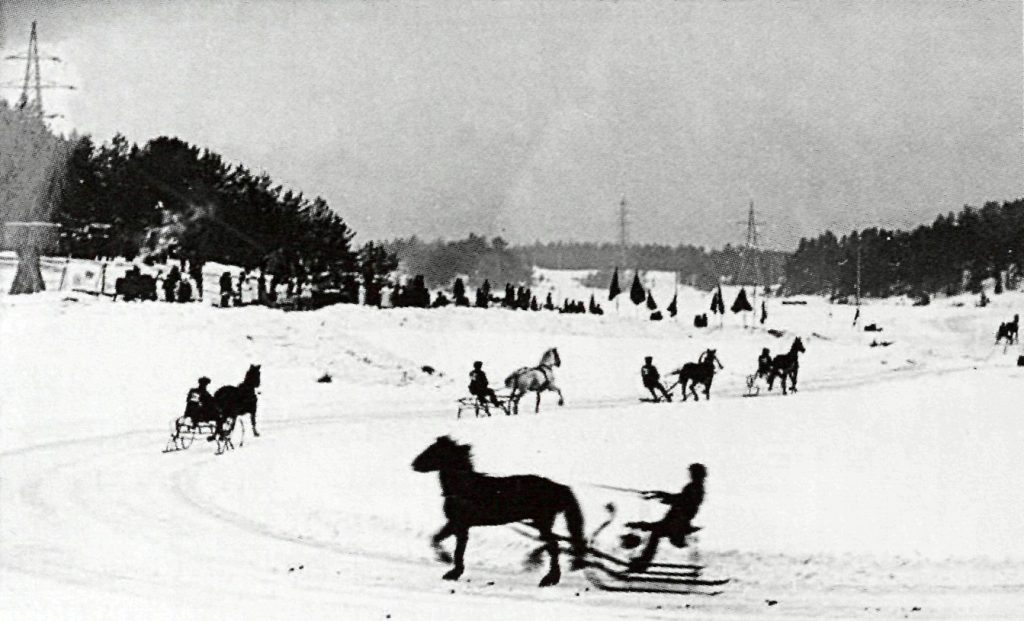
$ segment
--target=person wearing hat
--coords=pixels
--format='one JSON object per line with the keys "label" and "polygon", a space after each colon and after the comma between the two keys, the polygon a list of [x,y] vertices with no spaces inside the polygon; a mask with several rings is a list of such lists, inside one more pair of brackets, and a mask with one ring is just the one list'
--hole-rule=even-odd
{"label": "person wearing hat", "polygon": [[213,398],[207,388],[211,381],[209,378],[204,376],[198,379],[198,386],[189,390],[186,403],[185,416],[191,419],[193,424],[202,421],[212,420]]}
{"label": "person wearing hat", "polygon": [[641,375],[644,386],[649,390],[655,402],[659,402],[660,398],[655,391],[656,387],[660,391],[666,401],[671,401],[671,396],[660,382],[660,374],[656,367],[652,364],[653,356],[645,356],[645,363],[641,369]]}
{"label": "person wearing hat", "polygon": [[772,359],[768,348],[763,348],[761,355],[758,358],[758,366],[757,375],[760,377],[765,377],[771,372]]}
{"label": "person wearing hat", "polygon": [[687,545],[686,537],[700,529],[692,525],[692,520],[698,511],[704,499],[704,482],[707,476],[707,468],[698,462],[688,466],[691,480],[678,495],[660,491],[643,492],[644,499],[655,499],[670,506],[665,516],[659,522],[630,522],[625,526],[651,532],[646,546],[640,555],[632,560],[629,565],[630,571],[644,571],[654,559],[660,540],[667,537],[674,546],[681,548]]}
{"label": "person wearing hat", "polygon": [[469,373],[470,383],[468,388],[470,393],[478,398],[481,403],[486,403],[486,399],[490,399],[491,403],[495,406],[499,405],[495,392],[490,388],[488,379],[482,368],[482,361],[475,361],[473,364],[474,370]]}

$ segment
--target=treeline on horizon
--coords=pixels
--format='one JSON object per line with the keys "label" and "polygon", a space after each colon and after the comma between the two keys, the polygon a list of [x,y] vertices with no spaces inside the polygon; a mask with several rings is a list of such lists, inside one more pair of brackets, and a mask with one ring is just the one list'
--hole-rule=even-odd
{"label": "treeline on horizon", "polygon": [[792,294],[829,294],[835,297],[856,296],[858,253],[859,253],[861,295],[873,297],[903,295],[979,293],[986,278],[995,278],[995,292],[1000,293],[1004,286],[1014,289],[1018,287],[1024,259],[1024,198],[1002,203],[989,202],[979,209],[966,205],[960,212],[941,215],[930,225],[922,225],[911,231],[869,228],[837,238],[830,230],[812,239],[801,239],[797,249],[787,260],[785,270],[785,290]]}
{"label": "treeline on horizon", "polygon": [[423,274],[430,287],[447,287],[459,277],[467,278],[469,284],[477,286],[486,281],[529,285],[533,266],[550,269],[595,270],[583,283],[589,286],[606,287],[610,281],[613,268],[667,271],[678,271],[681,281],[709,290],[719,283],[719,277],[738,281],[742,276],[755,274],[753,268],[759,260],[764,282],[778,282],[782,277],[787,253],[764,250],[753,252],[744,270],[743,249],[727,245],[724,249],[710,250],[688,245],[671,246],[650,244],[628,246],[624,261],[621,248],[617,244],[584,242],[555,242],[518,246],[512,246],[499,237],[490,240],[471,233],[466,239],[453,241],[426,241],[413,237],[384,242],[384,247],[397,256],[404,271],[411,274]]}

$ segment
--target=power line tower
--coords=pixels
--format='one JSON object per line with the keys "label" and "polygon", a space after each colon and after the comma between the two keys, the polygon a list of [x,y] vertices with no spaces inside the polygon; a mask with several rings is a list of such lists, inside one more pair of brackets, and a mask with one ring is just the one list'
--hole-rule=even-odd
{"label": "power line tower", "polygon": [[757,227],[765,224],[756,220],[753,201],[751,200],[749,206],[748,217],[745,222],[747,230],[745,243],[741,253],[741,262],[737,277],[737,284],[744,285],[752,285],[753,296],[752,303],[756,314],[756,302],[758,287],[764,286],[765,276],[761,260],[761,250],[759,244]]}
{"label": "power line tower", "polygon": [[628,210],[625,196],[623,194],[619,207],[619,227],[620,265],[625,269],[628,256]]}
{"label": "power line tower", "polygon": [[40,64],[41,60],[56,63],[62,62],[58,56],[52,56],[40,55],[37,34],[37,22],[32,21],[29,44],[25,54],[7,55],[4,60],[25,61],[25,70],[23,82],[11,82],[0,84],[4,88],[20,88],[22,92],[15,107],[40,118],[54,118],[60,116],[56,114],[45,115],[43,110],[42,95],[42,89],[58,89],[75,90],[75,86],[42,81]]}

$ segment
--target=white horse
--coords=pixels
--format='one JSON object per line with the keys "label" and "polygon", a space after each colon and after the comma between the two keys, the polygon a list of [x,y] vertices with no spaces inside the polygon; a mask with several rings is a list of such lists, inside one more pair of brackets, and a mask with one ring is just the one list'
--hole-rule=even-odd
{"label": "white horse", "polygon": [[561,391],[555,383],[553,368],[560,366],[560,359],[557,348],[551,348],[544,353],[538,366],[532,368],[526,367],[519,368],[505,379],[505,386],[512,389],[510,399],[514,413],[518,414],[518,403],[527,391],[536,391],[537,397],[535,412],[539,414],[539,408],[541,392],[548,390],[557,392],[559,397],[559,406],[565,405]]}

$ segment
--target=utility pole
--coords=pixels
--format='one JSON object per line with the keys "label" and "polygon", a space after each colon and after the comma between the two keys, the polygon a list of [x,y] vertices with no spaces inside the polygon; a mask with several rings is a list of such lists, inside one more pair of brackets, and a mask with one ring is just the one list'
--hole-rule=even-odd
{"label": "utility pole", "polygon": [[753,293],[752,304],[755,320],[757,311],[757,289],[764,281],[764,273],[762,268],[757,227],[764,224],[756,220],[753,200],[749,204],[748,217],[746,221],[746,237],[741,264],[737,279],[741,285],[750,282],[750,276],[753,280]]}
{"label": "utility pole", "polygon": [[860,307],[861,289],[861,252],[860,241],[858,238],[857,250],[856,273],[856,288],[855,292],[856,302],[856,306]]}
{"label": "utility pole", "polygon": [[625,269],[627,258],[628,235],[627,237],[628,215],[627,203],[624,194],[619,205],[619,226],[620,264]]}
{"label": "utility pole", "polygon": [[33,21],[31,27],[28,49],[24,55],[7,55],[4,60],[25,60],[25,70],[24,77],[21,83],[2,83],[0,87],[7,88],[20,88],[21,92],[16,107],[39,118],[54,118],[61,115],[52,114],[44,115],[42,100],[42,89],[60,89],[75,90],[74,86],[52,82],[44,82],[41,76],[40,61],[44,60],[56,63],[62,62],[60,58],[55,56],[40,56],[37,33],[37,22]]}

